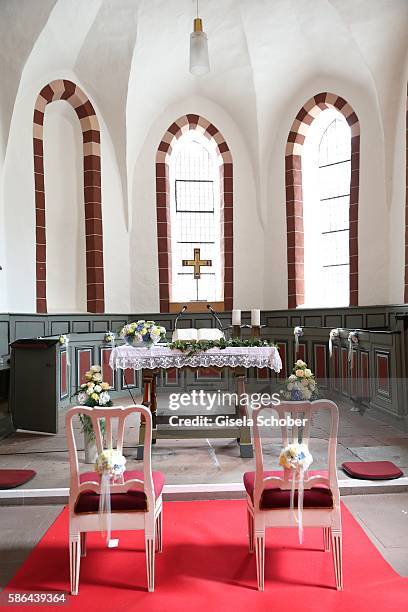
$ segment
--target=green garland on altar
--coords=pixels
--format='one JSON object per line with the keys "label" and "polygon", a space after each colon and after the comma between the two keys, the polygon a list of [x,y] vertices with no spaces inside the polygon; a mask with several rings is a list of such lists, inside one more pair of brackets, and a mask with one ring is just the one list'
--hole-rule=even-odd
{"label": "green garland on altar", "polygon": [[169,344],[169,348],[173,350],[178,350],[186,353],[189,355],[200,352],[204,352],[213,348],[217,348],[221,350],[232,347],[272,347],[276,346],[274,342],[270,340],[255,338],[242,339],[238,338],[233,338],[228,340],[224,339],[214,340],[185,341],[181,340],[176,341]]}

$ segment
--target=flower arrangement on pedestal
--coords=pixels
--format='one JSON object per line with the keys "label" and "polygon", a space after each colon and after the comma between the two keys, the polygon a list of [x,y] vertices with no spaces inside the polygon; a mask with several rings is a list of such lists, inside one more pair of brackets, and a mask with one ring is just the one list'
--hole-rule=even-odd
{"label": "flower arrangement on pedestal", "polygon": [[[97,365],[93,365],[85,374],[86,382],[82,384],[76,394],[80,405],[91,407],[109,407],[113,405],[109,393],[110,385],[102,380],[101,366]],[[85,447],[85,463],[94,463],[96,453],[95,442],[95,434],[92,423],[91,418],[87,415],[80,414],[79,417],[81,425],[81,430],[84,435]],[[105,422],[102,418],[100,421],[101,432],[104,436],[105,428]]]}
{"label": "flower arrangement on pedestal", "polygon": [[301,360],[297,360],[293,368],[292,373],[285,382],[286,388],[282,393],[284,399],[294,401],[302,401],[307,400],[312,401],[318,398],[319,395],[318,388],[314,375],[305,362]]}
{"label": "flower arrangement on pedestal", "polygon": [[153,321],[138,320],[139,321],[126,324],[122,329],[119,336],[123,337],[126,343],[133,346],[144,345],[150,346],[157,343],[161,340],[164,340],[166,336],[166,329],[162,326],[158,325]]}

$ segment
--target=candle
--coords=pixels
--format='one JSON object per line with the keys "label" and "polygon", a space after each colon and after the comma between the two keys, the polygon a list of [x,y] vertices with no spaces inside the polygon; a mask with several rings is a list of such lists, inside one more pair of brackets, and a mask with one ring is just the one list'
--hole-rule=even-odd
{"label": "candle", "polygon": [[252,309],[251,312],[251,325],[259,327],[260,325],[260,310],[258,309]]}
{"label": "candle", "polygon": [[240,326],[241,324],[241,310],[237,309],[236,310],[232,310],[232,325],[235,326]]}

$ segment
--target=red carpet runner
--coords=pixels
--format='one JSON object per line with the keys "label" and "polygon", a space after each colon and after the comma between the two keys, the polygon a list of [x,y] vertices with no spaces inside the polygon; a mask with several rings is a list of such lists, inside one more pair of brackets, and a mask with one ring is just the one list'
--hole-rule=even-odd
{"label": "red carpet runner", "polygon": [[[156,592],[151,594],[146,592],[145,557],[142,532],[121,532],[118,549],[105,549],[100,534],[89,534],[88,539],[88,553],[81,563],[79,596],[69,597],[68,606],[45,606],[42,610],[79,610],[89,612],[96,610],[159,612],[185,611],[226,612],[235,611],[318,612],[382,612],[408,609],[408,579],[399,577],[380,555],[348,511],[343,507],[344,549],[344,592],[335,591],[331,554],[322,552],[323,538],[321,530],[305,529],[305,542],[301,547],[297,540],[297,529],[269,529],[267,533],[265,592],[261,593],[256,590],[255,556],[248,553],[246,511],[244,501],[205,501],[201,502],[169,502],[164,504],[164,552],[156,556]],[[9,590],[40,591],[68,591],[69,580],[67,513],[66,509],[52,526],[8,586]]]}

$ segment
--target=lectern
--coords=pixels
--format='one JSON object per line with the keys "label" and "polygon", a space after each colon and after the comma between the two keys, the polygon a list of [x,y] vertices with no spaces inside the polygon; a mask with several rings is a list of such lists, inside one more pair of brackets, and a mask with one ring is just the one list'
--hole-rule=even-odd
{"label": "lectern", "polygon": [[58,432],[59,377],[60,375],[59,368],[60,344],[58,339],[52,338],[35,338],[33,339],[21,339],[11,343],[10,384],[10,403],[13,425],[17,429],[54,434]]}

